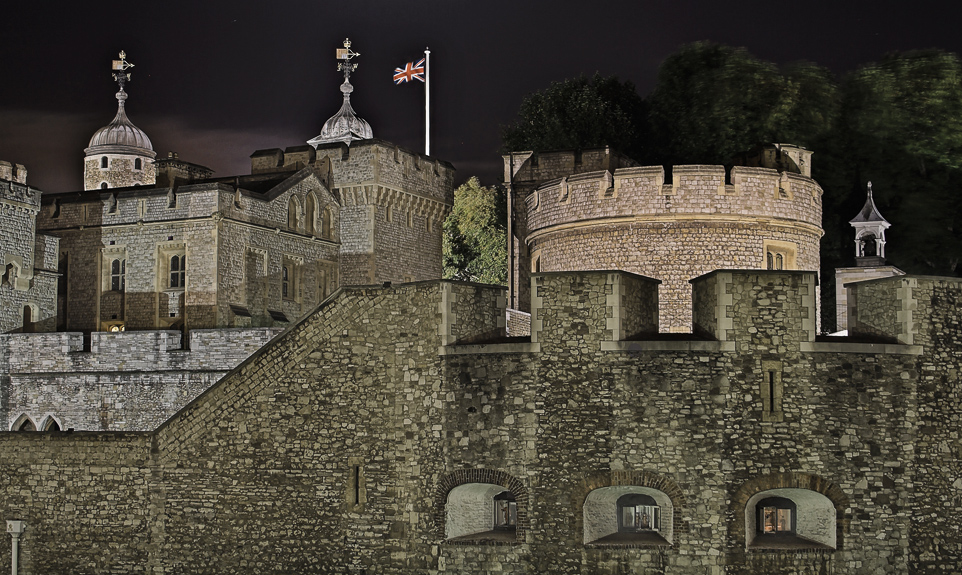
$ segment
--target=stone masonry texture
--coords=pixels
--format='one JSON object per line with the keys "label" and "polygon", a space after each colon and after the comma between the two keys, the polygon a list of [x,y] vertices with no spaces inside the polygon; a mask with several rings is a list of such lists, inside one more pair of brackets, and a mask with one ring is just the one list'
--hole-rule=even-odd
{"label": "stone masonry texture", "polygon": [[[655,329],[656,281],[622,272],[533,273],[531,340],[494,337],[505,328],[505,291],[487,286],[441,281],[341,289],[152,432],[0,433],[0,508],[4,517],[27,522],[20,546],[21,573],[451,573],[666,574],[953,573],[962,561],[962,538],[955,527],[962,512],[959,371],[962,367],[962,281],[902,275],[855,285],[851,338],[817,339],[814,271],[719,270],[691,281],[698,337],[661,337]],[[588,500],[610,488],[654,493],[670,504],[671,544],[586,541]],[[517,504],[517,527],[508,534],[448,540],[445,529],[458,488],[473,484],[511,492]],[[787,493],[797,500],[799,521],[817,521],[827,541],[784,550],[755,543],[753,501],[766,492]],[[778,413],[765,400],[769,374],[778,381]],[[0,546],[0,565],[10,561],[10,547]]]}

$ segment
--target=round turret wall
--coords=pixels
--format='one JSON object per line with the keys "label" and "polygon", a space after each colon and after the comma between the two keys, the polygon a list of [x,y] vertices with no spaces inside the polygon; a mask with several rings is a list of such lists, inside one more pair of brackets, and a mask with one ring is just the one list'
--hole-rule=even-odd
{"label": "round turret wall", "polygon": [[619,269],[663,280],[659,291],[660,331],[687,332],[691,330],[691,294],[690,279],[717,269],[787,269],[818,270],[821,229],[821,187],[809,177],[762,168],[734,167],[727,185],[723,166],[674,166],[671,182],[666,184],[663,167],[642,167],[589,173],[546,182],[527,198],[528,230],[526,241],[533,272]]}
{"label": "round turret wall", "polygon": [[[108,188],[154,185],[156,181],[156,169],[152,156],[127,154],[107,153],[88,155],[84,158],[84,190],[102,189],[105,182]],[[139,158],[140,168],[136,168],[136,162]],[[103,167],[105,157],[107,166]]]}

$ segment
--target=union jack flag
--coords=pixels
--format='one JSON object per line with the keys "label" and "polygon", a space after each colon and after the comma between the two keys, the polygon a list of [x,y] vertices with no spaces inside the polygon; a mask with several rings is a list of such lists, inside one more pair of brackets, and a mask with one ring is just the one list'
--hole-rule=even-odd
{"label": "union jack flag", "polygon": [[408,62],[404,68],[396,68],[394,73],[393,80],[396,85],[416,79],[425,82],[424,74],[425,72],[424,64],[425,60],[423,58],[416,63]]}

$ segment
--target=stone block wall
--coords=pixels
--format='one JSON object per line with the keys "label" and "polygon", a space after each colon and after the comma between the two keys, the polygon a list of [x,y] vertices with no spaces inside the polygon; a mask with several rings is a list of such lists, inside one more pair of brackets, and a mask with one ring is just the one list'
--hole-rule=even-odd
{"label": "stone block wall", "polygon": [[[482,332],[504,312],[482,310],[504,292],[446,281],[342,290],[167,421],[143,443],[121,435],[51,434],[2,434],[0,513],[42,526],[49,538],[26,541],[21,573],[64,572],[91,558],[90,540],[120,551],[98,557],[100,571],[130,571],[131,556],[151,572],[192,573],[292,572],[693,574],[808,573],[890,574],[950,571],[957,565],[958,538],[952,525],[953,438],[959,427],[954,400],[944,401],[957,381],[959,346],[958,280],[919,280],[917,299],[927,302],[918,345],[813,342],[808,322],[814,273],[734,270],[695,281],[695,294],[726,283],[731,302],[713,307],[731,323],[724,340],[614,340],[609,324],[614,286],[645,281],[611,272],[544,273],[535,277],[537,343],[443,345],[444,300],[459,302],[458,317]],[[594,525],[593,494],[613,488],[622,492],[655,491],[662,502],[670,545],[586,540]],[[455,541],[446,537],[447,499],[457,487],[474,484],[510,491],[519,509],[515,536],[483,534]],[[801,523],[829,540],[780,550],[756,542],[753,502],[770,491],[797,496]],[[99,501],[122,497],[144,481],[149,500],[131,494],[149,527],[137,532],[133,508],[124,507],[103,536],[91,521],[69,526],[49,520],[72,504],[76,513],[97,518]],[[60,490],[79,460],[104,463],[107,483]],[[769,373],[777,374],[780,417],[772,418],[765,397]],[[18,472],[39,461],[41,472],[24,479]],[[951,505],[944,519],[932,520],[939,504]],[[806,506],[813,500],[826,507],[816,516]],[[58,460],[66,473],[46,472]]]}
{"label": "stone block wall", "polygon": [[[106,183],[108,188],[121,188],[135,186],[152,186],[156,180],[156,169],[154,165],[152,156],[138,156],[127,154],[106,153],[84,157],[84,190],[97,190],[102,188],[102,184]],[[105,156],[108,161],[107,168],[102,168],[102,160]],[[135,163],[138,158],[141,162],[141,169],[135,169]]]}
{"label": "stone block wall", "polygon": [[276,328],[246,329],[192,330],[188,349],[183,349],[182,334],[177,331],[93,332],[87,346],[81,333],[14,334],[0,336],[0,374],[4,379],[4,429],[9,429],[26,415],[38,428],[52,418],[61,429],[94,430],[152,430],[282,331]]}
{"label": "stone block wall", "polygon": [[662,331],[691,331],[691,293],[688,279],[718,268],[766,268],[766,252],[773,243],[786,250],[786,268],[818,270],[822,190],[808,177],[761,168],[733,167],[730,186],[725,183],[725,170],[719,166],[674,166],[671,184],[665,184],[663,167],[636,167],[574,175],[544,183],[527,197],[526,243],[531,255],[532,269],[551,271],[579,269],[621,269],[662,280],[660,291],[660,324]]}

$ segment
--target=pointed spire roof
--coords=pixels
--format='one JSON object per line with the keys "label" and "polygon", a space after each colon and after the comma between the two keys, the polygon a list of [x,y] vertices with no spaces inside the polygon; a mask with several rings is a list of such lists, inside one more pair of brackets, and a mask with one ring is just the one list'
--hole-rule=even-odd
{"label": "pointed spire roof", "polygon": [[867,198],[863,207],[854,219],[849,222],[853,225],[861,223],[874,223],[883,224],[886,228],[890,225],[879,212],[873,200],[872,183],[869,181],[867,185]]}
{"label": "pointed spire roof", "polygon": [[344,71],[344,81],[340,88],[343,95],[343,102],[339,111],[325,122],[319,135],[307,142],[316,149],[319,145],[338,142],[346,142],[349,146],[352,141],[374,138],[370,124],[359,117],[353,109],[350,102],[350,96],[353,91],[353,87],[349,80],[350,74],[358,65],[350,62],[351,58],[360,55],[350,49],[351,44],[348,38],[344,40],[345,49],[337,49],[337,58],[343,61],[338,65],[338,69]]}

